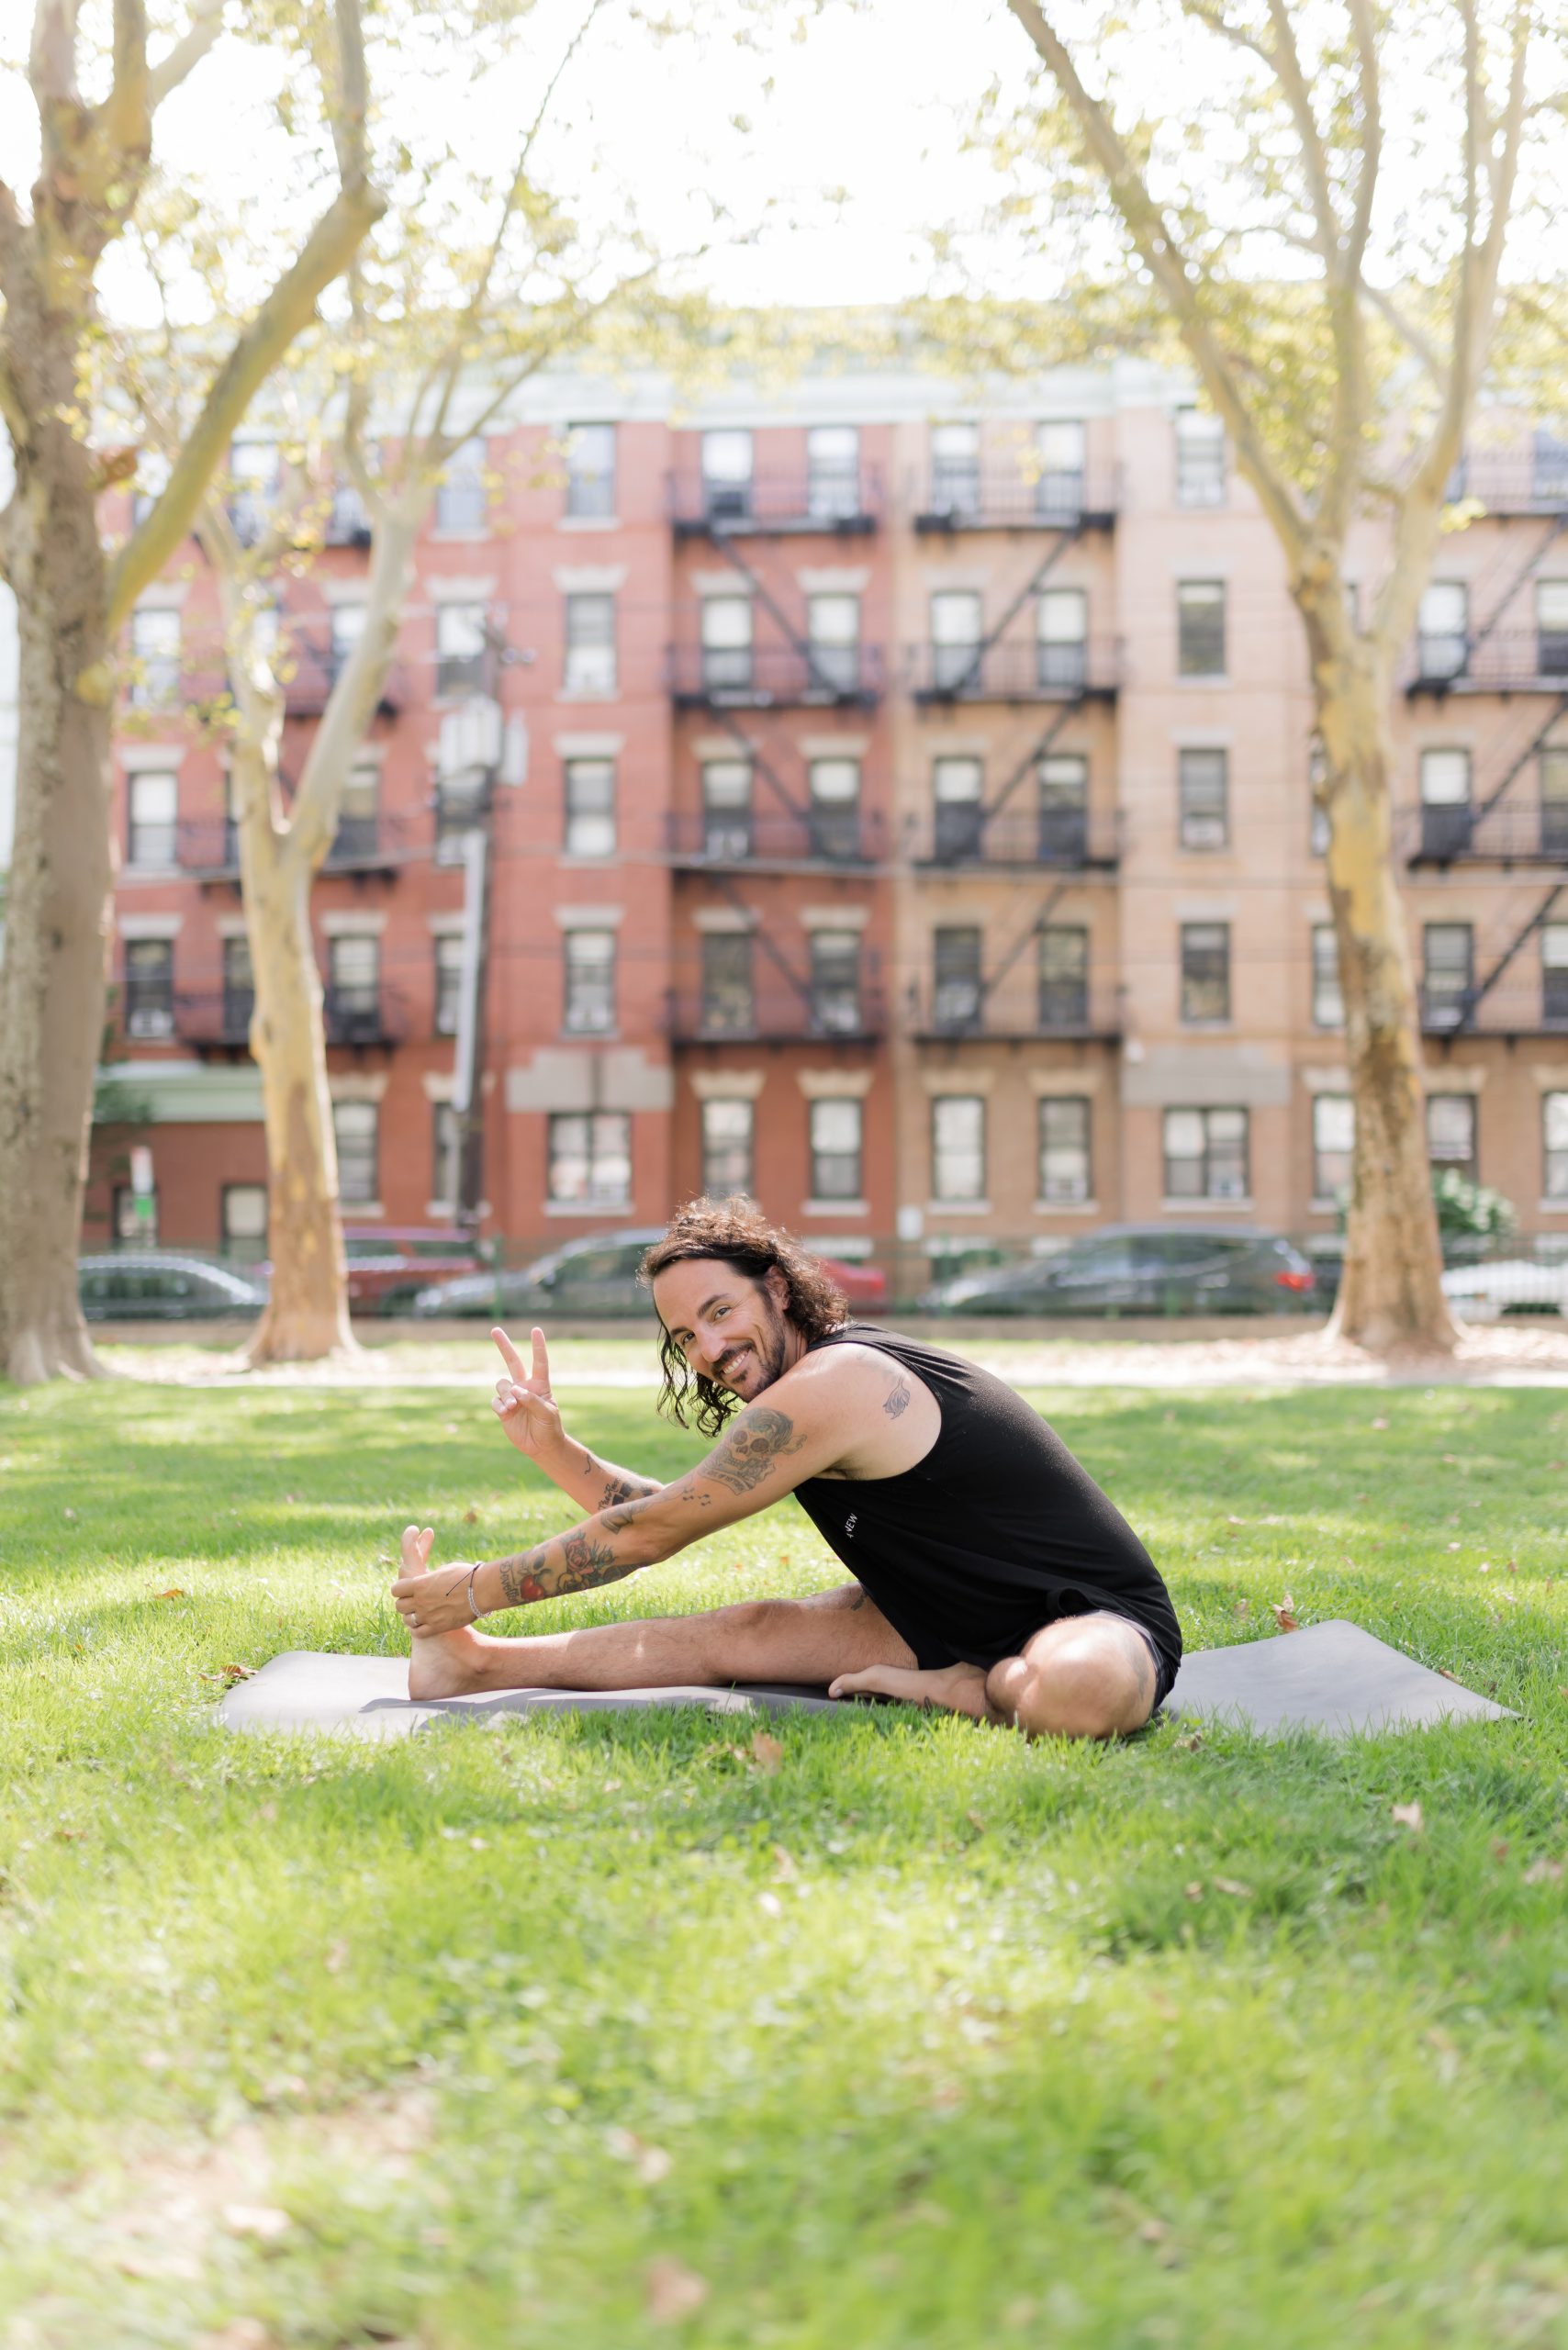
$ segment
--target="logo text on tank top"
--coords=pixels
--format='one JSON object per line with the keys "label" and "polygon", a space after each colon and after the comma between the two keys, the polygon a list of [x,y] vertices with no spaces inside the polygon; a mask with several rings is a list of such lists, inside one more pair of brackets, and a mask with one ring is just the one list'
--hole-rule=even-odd
{"label": "logo text on tank top", "polygon": [[852,1538],[857,1520],[857,1513],[851,1513],[846,1522],[845,1530],[846,1538]]}

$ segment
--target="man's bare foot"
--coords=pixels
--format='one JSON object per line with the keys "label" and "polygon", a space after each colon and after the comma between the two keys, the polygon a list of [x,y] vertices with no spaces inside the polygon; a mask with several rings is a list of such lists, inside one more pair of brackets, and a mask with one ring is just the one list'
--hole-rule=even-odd
{"label": "man's bare foot", "polygon": [[862,1671],[838,1676],[830,1685],[828,1695],[835,1699],[860,1694],[884,1695],[905,1702],[961,1713],[980,1720],[995,1721],[1002,1718],[991,1711],[986,1699],[987,1674],[981,1667],[961,1662],[945,1668],[924,1671],[879,1664]]}
{"label": "man's bare foot", "polygon": [[[482,1685],[484,1641],[471,1628],[462,1628],[450,1633],[423,1638],[413,1635],[409,1665],[409,1691],[410,1701],[428,1701],[470,1694]],[[405,1577],[428,1572],[433,1531],[409,1527],[402,1535],[402,1571]]]}

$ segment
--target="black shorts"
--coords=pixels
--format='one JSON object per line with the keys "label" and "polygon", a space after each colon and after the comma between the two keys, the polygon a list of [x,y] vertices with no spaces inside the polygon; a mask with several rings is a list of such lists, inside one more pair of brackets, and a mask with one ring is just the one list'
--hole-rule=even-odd
{"label": "black shorts", "polygon": [[[1054,1622],[1072,1620],[1072,1617],[1057,1616],[1032,1625],[1005,1640],[959,1649],[931,1630],[914,1609],[886,1601],[874,1591],[868,1593],[888,1622],[914,1653],[917,1669],[924,1671],[940,1670],[960,1662],[972,1663],[988,1671],[1006,1657],[1019,1652],[1028,1638]],[[1169,1695],[1179,1669],[1180,1654],[1170,1655],[1140,1620],[1119,1609],[1103,1605],[1079,1612],[1085,1615],[1110,1615],[1129,1625],[1147,1644],[1155,1667],[1155,1694],[1151,1713],[1157,1711]]]}

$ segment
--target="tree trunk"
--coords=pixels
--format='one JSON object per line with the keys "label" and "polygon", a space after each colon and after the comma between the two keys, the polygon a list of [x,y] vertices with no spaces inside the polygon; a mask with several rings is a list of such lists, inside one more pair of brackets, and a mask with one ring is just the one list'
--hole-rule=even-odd
{"label": "tree trunk", "polygon": [[1319,721],[1329,778],[1327,874],[1335,926],[1355,1126],[1346,1257],[1330,1332],[1385,1355],[1450,1353],[1457,1335],[1440,1284],[1442,1260],[1430,1181],[1417,1002],[1391,849],[1389,682],[1382,664],[1364,647],[1337,661],[1314,643]]}
{"label": "tree trunk", "polygon": [[241,858],[255,998],[250,1042],[261,1073],[269,1170],[269,1246],[272,1268],[270,1300],[246,1352],[251,1364],[314,1359],[356,1349],[348,1316],[345,1263],[339,1211],[337,1162],[325,1051],[322,989],[308,921],[312,872],[295,842],[273,830],[262,763],[254,754],[237,750],[237,765],[252,770],[240,778]]}
{"label": "tree trunk", "polygon": [[109,829],[112,676],[105,629],[106,576],[97,528],[92,457],[61,418],[74,411],[74,324],[35,300],[26,319],[17,318],[17,284],[7,286],[14,339],[27,337],[32,378],[52,389],[28,442],[16,449],[16,484],[6,520],[6,563],[17,599],[19,633],[19,730],[15,838],[0,990],[0,1370],[18,1382],[101,1375],[79,1306],[77,1262],[95,1070],[103,1026],[106,946],[112,924],[112,856]]}

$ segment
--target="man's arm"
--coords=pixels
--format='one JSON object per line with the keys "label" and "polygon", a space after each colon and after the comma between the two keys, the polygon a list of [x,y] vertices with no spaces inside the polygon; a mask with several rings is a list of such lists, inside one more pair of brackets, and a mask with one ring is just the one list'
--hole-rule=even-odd
{"label": "man's arm", "polygon": [[585,1513],[597,1512],[632,1499],[650,1497],[661,1490],[659,1483],[601,1460],[566,1434],[551,1391],[544,1334],[536,1327],[532,1333],[532,1366],[526,1366],[505,1331],[498,1327],[491,1332],[507,1366],[507,1374],[498,1381],[493,1407],[510,1440]]}
{"label": "man's arm", "polygon": [[[834,1397],[839,1380],[814,1366],[812,1377],[799,1381],[792,1372],[769,1391],[770,1398],[742,1410],[700,1464],[681,1480],[597,1512],[579,1525],[513,1557],[480,1563],[471,1572],[474,1607],[482,1615],[611,1583],[668,1557],[703,1536],[767,1507],[801,1481],[833,1465],[845,1448],[845,1414]],[[392,1588],[400,1613],[420,1617],[415,1637],[443,1633],[471,1622],[469,1567],[464,1563],[398,1580]]]}

